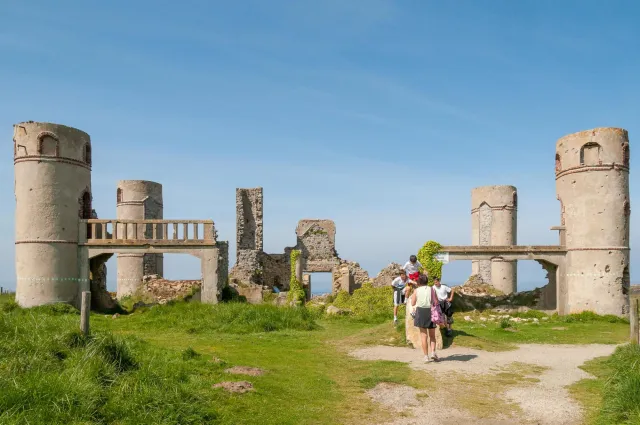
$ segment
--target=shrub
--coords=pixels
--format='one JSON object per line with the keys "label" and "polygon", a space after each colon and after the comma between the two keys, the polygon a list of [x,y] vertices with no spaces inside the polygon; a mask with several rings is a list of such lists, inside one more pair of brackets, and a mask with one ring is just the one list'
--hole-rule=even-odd
{"label": "shrub", "polygon": [[339,308],[350,310],[353,317],[359,320],[369,322],[380,322],[388,319],[393,307],[393,290],[391,286],[375,287],[370,283],[365,283],[351,295],[344,291],[339,292],[336,296],[333,305]]}
{"label": "shrub", "polygon": [[301,250],[292,250],[290,256],[290,265],[291,269],[290,284],[290,288],[288,293],[287,298],[289,302],[295,305],[299,305],[303,304],[306,298],[306,294],[303,288],[302,283],[297,279],[296,274],[296,263],[298,258],[301,254]]}
{"label": "shrub", "polygon": [[509,318],[502,318],[500,322],[500,326],[503,330],[512,326],[511,320],[510,322]]}
{"label": "shrub", "polygon": [[[423,272],[426,272],[429,278],[433,278],[436,277],[441,279],[442,275],[442,267],[443,263],[435,259],[434,255],[438,253],[442,246],[437,242],[428,240],[418,252],[417,256],[418,260],[423,266]],[[430,286],[434,283],[430,280],[429,284]]]}

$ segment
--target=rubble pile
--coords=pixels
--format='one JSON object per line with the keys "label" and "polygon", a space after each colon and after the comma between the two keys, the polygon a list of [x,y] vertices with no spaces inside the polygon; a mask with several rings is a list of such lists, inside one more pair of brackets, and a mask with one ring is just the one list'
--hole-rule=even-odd
{"label": "rubble pile", "polygon": [[147,275],[143,277],[143,294],[152,296],[158,303],[163,304],[171,300],[185,297],[191,295],[201,287],[202,281],[200,280],[167,280],[158,275]]}

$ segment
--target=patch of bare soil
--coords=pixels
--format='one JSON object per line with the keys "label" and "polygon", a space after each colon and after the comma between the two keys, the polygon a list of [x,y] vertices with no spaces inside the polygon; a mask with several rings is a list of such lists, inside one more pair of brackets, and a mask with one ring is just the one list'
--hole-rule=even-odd
{"label": "patch of bare soil", "polygon": [[485,425],[513,425],[513,422],[505,419],[479,419],[467,412],[455,408],[455,402],[437,391],[430,395],[428,391],[419,391],[409,386],[386,383],[381,383],[372,389],[367,391],[367,395],[373,400],[398,413],[398,418],[387,424],[392,425],[464,425],[468,424]]}
{"label": "patch of bare soil", "polygon": [[266,372],[263,370],[258,368],[241,366],[236,366],[225,370],[226,373],[235,374],[254,376],[260,376],[264,374]]}
{"label": "patch of bare soil", "polygon": [[213,388],[222,388],[227,391],[233,393],[245,393],[253,390],[254,388],[250,382],[246,381],[240,381],[236,382],[223,382],[213,385]]}
{"label": "patch of bare soil", "polygon": [[[592,377],[578,367],[590,359],[611,355],[616,347],[612,345],[552,345],[526,344],[513,351],[489,352],[463,347],[454,347],[438,352],[442,361],[437,363],[423,363],[421,351],[401,347],[379,346],[363,348],[351,352],[352,356],[362,360],[387,360],[405,362],[413,369],[426,371],[444,385],[434,382],[433,394],[427,389],[429,397],[421,399],[420,406],[412,408],[413,418],[396,423],[411,424],[498,424],[503,420],[507,423],[530,423],[542,425],[572,425],[581,423],[583,414],[582,407],[572,399],[566,387],[577,381]],[[514,373],[512,383],[494,388],[494,401],[490,400],[492,394],[485,392],[488,403],[495,403],[497,412],[500,406],[515,405],[517,410],[509,420],[498,416],[491,418],[476,415],[471,411],[461,407],[466,402],[464,393],[455,397],[443,395],[440,386],[446,391],[448,379],[457,379],[456,375],[465,377],[468,393],[482,394],[496,375],[505,374],[505,368],[508,364],[533,369],[528,372]],[[386,393],[392,399],[393,391],[385,386],[373,389],[380,393],[373,398],[381,401]],[[531,375],[533,370],[536,379],[524,378]],[[411,388],[411,393],[415,394],[416,390]],[[404,394],[410,399],[410,394]]]}

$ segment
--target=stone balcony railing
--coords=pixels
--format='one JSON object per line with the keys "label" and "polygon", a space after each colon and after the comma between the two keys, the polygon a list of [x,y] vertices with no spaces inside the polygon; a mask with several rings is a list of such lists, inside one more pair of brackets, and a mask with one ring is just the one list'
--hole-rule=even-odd
{"label": "stone balcony railing", "polygon": [[130,220],[108,219],[87,219],[81,221],[81,235],[86,228],[86,241],[80,241],[81,244],[90,245],[210,245],[216,245],[216,232],[213,220]]}

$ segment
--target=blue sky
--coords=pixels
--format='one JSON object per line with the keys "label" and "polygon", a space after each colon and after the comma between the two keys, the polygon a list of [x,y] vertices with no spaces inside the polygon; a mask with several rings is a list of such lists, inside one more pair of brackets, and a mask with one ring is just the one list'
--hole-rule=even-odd
{"label": "blue sky", "polygon": [[[519,191],[518,236],[519,244],[557,244],[558,236],[548,228],[559,224],[559,204],[555,197],[554,158],[556,140],[567,134],[605,125],[629,129],[634,165],[640,113],[640,5],[633,1],[490,1],[367,0],[117,1],[0,1],[0,125],[6,146],[0,166],[0,234],[0,279],[3,286],[14,287],[14,204],[11,152],[12,124],[27,120],[57,122],[82,129],[92,135],[94,206],[101,218],[115,217],[116,181],[122,179],[145,179],[163,183],[165,218],[212,218],[222,239],[228,239],[235,259],[235,188],[263,186],[265,197],[265,250],[276,253],[295,243],[295,227],[300,218],[331,218],[337,223],[337,251],[344,258],[357,261],[373,275],[391,261],[403,262],[429,238],[445,244],[470,244],[470,192],[473,187],[494,184],[514,184]],[[199,266],[197,259],[171,254],[164,262],[168,278],[198,278]],[[519,262],[520,289],[543,284],[544,273],[536,262]],[[460,283],[470,274],[470,262],[447,264],[443,279]],[[632,247],[638,243],[638,188],[632,184]],[[115,287],[115,259],[108,262],[110,287]],[[639,251],[632,251],[632,271],[640,267]]]}

